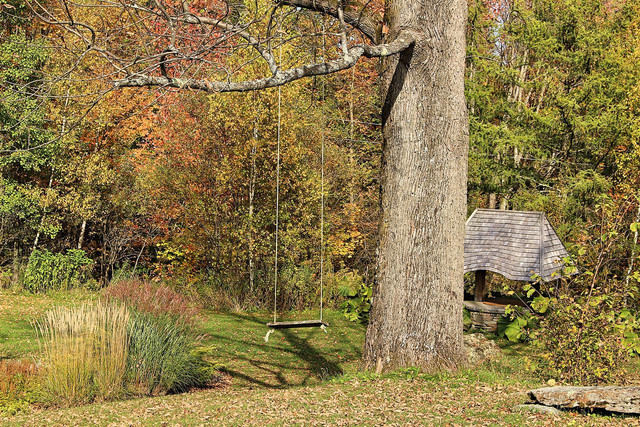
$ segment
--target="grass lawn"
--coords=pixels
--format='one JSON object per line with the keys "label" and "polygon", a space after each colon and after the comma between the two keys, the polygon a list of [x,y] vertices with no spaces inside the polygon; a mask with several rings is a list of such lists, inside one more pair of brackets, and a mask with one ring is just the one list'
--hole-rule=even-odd
{"label": "grass lawn", "polygon": [[[325,314],[325,319],[330,325],[326,334],[318,328],[290,329],[278,330],[271,334],[269,342],[263,341],[267,328],[264,324],[272,320],[269,314],[261,313],[237,314],[224,314],[206,313],[204,326],[205,334],[204,343],[209,346],[217,361],[224,365],[223,369],[233,377],[232,388],[287,388],[297,386],[313,385],[346,373],[354,373],[358,371],[364,339],[364,326],[346,321],[339,312],[330,311]],[[319,316],[317,312],[288,315],[288,320],[314,319]]]}
{"label": "grass lawn", "polygon": [[[204,345],[208,346],[214,358],[230,376],[230,385],[219,388],[176,395],[97,404],[74,408],[38,410],[12,417],[0,418],[1,423],[9,425],[83,425],[88,424],[115,425],[203,425],[327,424],[348,425],[400,424],[447,425],[640,425],[640,419],[569,413],[558,418],[515,411],[512,407],[526,400],[525,390],[543,385],[522,368],[521,346],[507,346],[501,360],[452,374],[426,375],[411,369],[381,376],[360,372],[359,367],[365,327],[345,321],[339,313],[330,311],[325,318],[330,324],[327,335],[318,328],[274,331],[268,343],[263,342],[269,315],[265,313],[223,314],[206,312],[204,316],[202,329]],[[0,291],[0,358],[37,356],[37,343],[31,323],[54,304],[69,304],[95,297],[90,294],[32,296]],[[289,318],[314,319],[318,313],[299,313]]]}
{"label": "grass lawn", "polygon": [[36,353],[38,344],[33,323],[38,320],[46,310],[56,305],[68,305],[77,304],[96,297],[96,294],[81,291],[57,292],[45,295],[34,295],[0,289],[0,359],[19,358]]}

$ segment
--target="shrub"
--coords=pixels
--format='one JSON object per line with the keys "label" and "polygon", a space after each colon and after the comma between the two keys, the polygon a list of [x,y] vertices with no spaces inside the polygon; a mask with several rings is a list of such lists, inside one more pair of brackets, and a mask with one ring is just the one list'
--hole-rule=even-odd
{"label": "shrub", "polygon": [[299,310],[313,306],[314,302],[318,297],[318,283],[314,278],[314,270],[308,265],[294,265],[288,264],[283,266],[279,273],[278,292],[278,308],[282,310],[296,309]]}
{"label": "shrub", "polygon": [[618,310],[610,297],[593,295],[589,298],[562,296],[555,301],[549,315],[542,321],[539,342],[543,349],[541,367],[547,369],[550,375],[564,381],[578,384],[607,383],[622,379],[624,374],[623,368],[627,362],[637,342],[631,340],[637,328],[634,317],[628,315],[628,310]]}
{"label": "shrub", "polygon": [[466,332],[466,330],[470,330],[472,327],[472,320],[471,315],[468,309],[464,308],[463,309],[463,328]]}
{"label": "shrub", "polygon": [[197,340],[187,325],[175,317],[159,314],[138,312],[133,315],[132,320],[129,324],[130,348],[128,367],[128,375],[137,392],[150,395],[166,393],[182,392],[194,387],[203,387],[211,380],[212,372],[209,367],[196,353]]}
{"label": "shrub", "polygon": [[46,292],[52,290],[66,290],[83,285],[88,281],[93,262],[82,250],[68,250],[66,254],[57,253],[53,253],[47,250],[34,250],[29,259],[22,279],[23,287],[27,290],[34,293]]}
{"label": "shrub", "polygon": [[[505,337],[512,342],[530,342],[535,336],[534,331],[539,328],[539,321],[536,315],[517,306],[507,306],[505,314],[498,319],[498,326],[497,333],[499,337]],[[531,308],[535,311],[534,307]]]}
{"label": "shrub", "polygon": [[11,287],[13,283],[12,284],[13,273],[10,268],[3,268],[5,269],[0,269],[0,289],[7,289]]}
{"label": "shrub", "polygon": [[41,338],[45,367],[43,390],[51,403],[58,400],[67,405],[86,403],[96,400],[106,400],[116,398],[123,394],[128,352],[127,326],[130,318],[129,310],[122,304],[96,302],[70,308],[58,307],[47,312],[44,317],[37,325]]}
{"label": "shrub", "polygon": [[24,360],[0,360],[0,414],[13,415],[24,410],[28,409],[29,405],[37,401],[39,396],[38,368],[32,361]]}
{"label": "shrub", "polygon": [[140,312],[156,315],[165,315],[178,318],[185,323],[193,323],[199,311],[197,307],[186,298],[165,284],[159,284],[155,285],[147,281],[136,279],[131,279],[127,280],[122,280],[112,284],[104,290],[104,294],[107,299],[114,299],[122,302]]}
{"label": "shrub", "polygon": [[371,305],[372,287],[364,283],[361,276],[354,272],[343,275],[342,279],[339,283],[339,291],[341,296],[346,298],[341,307],[345,318],[353,322],[358,321],[362,323],[368,323]]}

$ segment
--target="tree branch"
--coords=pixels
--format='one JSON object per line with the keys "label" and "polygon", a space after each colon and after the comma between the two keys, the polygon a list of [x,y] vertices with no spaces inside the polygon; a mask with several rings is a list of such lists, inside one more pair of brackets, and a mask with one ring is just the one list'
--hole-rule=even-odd
{"label": "tree branch", "polygon": [[349,49],[347,54],[336,60],[311,64],[276,72],[272,77],[263,78],[239,82],[229,82],[211,81],[204,79],[185,79],[160,76],[138,75],[116,81],[114,85],[116,89],[127,87],[146,87],[157,86],[199,90],[209,92],[244,92],[275,87],[306,77],[325,75],[337,72],[354,66],[361,57],[385,57],[400,53],[416,42],[413,33],[407,32],[401,32],[393,42],[374,46],[358,45]]}
{"label": "tree branch", "polygon": [[[350,11],[344,11],[344,21],[358,30],[373,43],[378,43],[378,35],[381,24],[372,18],[361,13],[354,13]],[[339,8],[330,4],[327,0],[282,0],[281,3],[282,4],[294,7],[298,7],[323,13],[331,16],[339,20]]]}
{"label": "tree branch", "polygon": [[232,24],[227,23],[221,20],[218,20],[206,17],[198,16],[190,13],[179,20],[192,24],[200,24],[211,25],[239,36],[245,39],[263,58],[267,63],[274,76],[277,71],[277,67],[275,59],[267,49],[261,45],[259,40],[254,37],[245,30]]}
{"label": "tree branch", "polygon": [[[229,33],[243,38],[258,52],[267,63],[271,72],[275,75],[277,71],[277,67],[274,56],[264,47],[260,43],[260,41],[250,34],[246,29],[226,22],[221,19],[217,19],[196,15],[190,12],[188,12],[181,16],[174,16],[166,15],[165,18],[170,24],[174,19],[177,22],[182,22],[194,25],[205,25],[212,26]],[[159,16],[161,15],[148,8],[140,6],[136,4],[126,4],[128,8]],[[171,46],[175,45],[172,41]]]}

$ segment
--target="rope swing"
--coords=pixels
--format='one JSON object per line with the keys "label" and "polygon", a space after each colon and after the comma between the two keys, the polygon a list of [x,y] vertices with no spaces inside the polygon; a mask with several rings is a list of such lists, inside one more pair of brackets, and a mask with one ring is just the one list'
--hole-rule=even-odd
{"label": "rope swing", "polygon": [[[325,152],[325,113],[324,109],[325,87],[325,83],[323,78],[322,83],[322,98],[323,102],[321,110],[322,114],[321,141],[321,185],[320,208],[320,299],[319,320],[314,320],[294,321],[278,322],[277,317],[278,276],[279,210],[280,184],[281,150],[281,109],[282,99],[281,86],[278,86],[277,109],[277,139],[276,172],[275,239],[274,274],[274,288],[273,321],[266,324],[269,328],[264,338],[265,342],[268,342],[270,335],[277,329],[305,328],[306,327],[319,327],[326,333],[328,324],[323,321],[323,298],[324,264],[325,249],[324,238],[324,207],[325,203],[324,192]],[[322,22],[323,58],[324,63],[325,49],[325,26],[324,18]],[[279,63],[282,64],[282,33],[280,30]]]}

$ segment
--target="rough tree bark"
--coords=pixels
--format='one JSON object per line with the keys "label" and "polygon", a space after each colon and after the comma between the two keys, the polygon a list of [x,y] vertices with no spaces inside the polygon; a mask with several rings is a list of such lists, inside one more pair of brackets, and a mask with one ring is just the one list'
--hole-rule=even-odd
{"label": "rough tree bark", "polygon": [[402,366],[420,366],[427,369],[456,368],[464,359],[462,335],[463,267],[464,222],[466,215],[466,187],[468,143],[468,121],[464,93],[465,28],[467,7],[465,0],[444,0],[425,2],[414,0],[391,2],[387,16],[391,39],[402,29],[408,29],[418,34],[413,47],[390,59],[383,77],[388,87],[383,112],[384,136],[380,237],[377,285],[374,290],[374,301],[366,338],[364,356],[366,365],[379,371]]}

